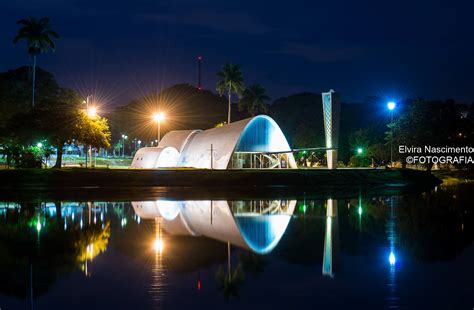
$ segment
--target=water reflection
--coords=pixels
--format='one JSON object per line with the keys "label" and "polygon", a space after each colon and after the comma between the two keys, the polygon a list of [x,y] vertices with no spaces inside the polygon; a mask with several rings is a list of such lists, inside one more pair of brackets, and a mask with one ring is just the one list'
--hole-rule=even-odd
{"label": "water reflection", "polygon": [[[164,199],[128,202],[80,202],[0,203],[0,270],[3,280],[0,284],[0,302],[4,296],[12,296],[32,306],[45,295],[55,297],[54,283],[61,279],[76,288],[81,288],[87,283],[102,283],[107,270],[113,274],[120,271],[124,286],[138,273],[140,281],[133,286],[141,288],[150,304],[159,307],[166,307],[169,300],[178,295],[197,298],[191,291],[223,300],[237,298],[257,285],[263,285],[267,293],[271,294],[271,284],[289,281],[288,289],[310,281],[324,281],[318,287],[322,294],[331,295],[325,289],[334,286],[342,297],[352,298],[339,289],[346,287],[362,287],[369,285],[380,307],[399,307],[406,299],[411,273],[422,283],[423,275],[409,265],[425,266],[435,261],[450,264],[472,244],[473,214],[468,190],[438,188],[437,191],[399,196],[364,196],[360,193],[350,198],[306,199],[182,200]],[[121,285],[110,280],[109,285]],[[141,267],[132,270],[129,265]],[[316,299],[307,300],[315,305]]]}
{"label": "water reflection", "polygon": [[145,219],[162,219],[162,228],[168,233],[172,235],[204,236],[231,244],[261,254],[268,254],[278,244],[287,227],[295,208],[296,200],[246,200],[238,201],[216,200],[190,200],[186,201],[172,200],[159,200],[155,201],[131,202],[138,217]]}
{"label": "water reflection", "polygon": [[324,249],[322,269],[322,273],[324,276],[335,277],[335,271],[334,264],[336,263],[336,259],[335,255],[338,249],[338,216],[337,200],[332,199],[328,199],[326,206],[326,225],[324,243]]}

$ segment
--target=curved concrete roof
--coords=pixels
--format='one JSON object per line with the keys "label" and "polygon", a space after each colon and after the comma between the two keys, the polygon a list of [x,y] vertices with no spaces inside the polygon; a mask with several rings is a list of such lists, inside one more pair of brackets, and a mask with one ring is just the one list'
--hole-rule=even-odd
{"label": "curved concrete roof", "polygon": [[131,168],[151,169],[155,168],[176,167],[180,154],[174,147],[147,147],[139,149],[136,153],[130,167]]}
{"label": "curved concrete roof", "polygon": [[190,137],[196,133],[200,132],[202,130],[178,130],[176,131],[171,131],[169,132],[165,135],[163,137],[159,143],[158,147],[172,147],[176,149],[180,154]]}
{"label": "curved concrete roof", "polygon": [[161,149],[157,147],[143,147],[145,148],[140,148],[136,153],[132,162],[130,168],[155,168],[158,157],[161,152]]}
{"label": "curved concrete roof", "polygon": [[[264,115],[260,115],[229,124],[224,126],[203,131],[197,130],[188,130],[172,131],[167,133],[156,148],[145,148],[138,151],[132,163],[131,168],[140,168],[175,167],[189,167],[209,169],[227,169],[234,152],[252,152],[257,153],[288,152],[288,167],[293,168],[297,167],[290,147],[282,131],[273,119]],[[175,163],[171,154],[170,148],[175,149],[180,156]],[[147,159],[145,163],[141,163],[145,154]],[[150,153],[157,152],[154,159]]]}
{"label": "curved concrete roof", "polygon": [[[291,149],[282,131],[273,119],[268,116],[260,115],[255,117],[242,120],[224,126],[203,131],[196,134],[191,138],[183,150],[177,166],[183,166],[199,168],[211,168],[211,144],[213,151],[213,169],[227,169],[231,158],[234,151],[273,152],[290,152]],[[296,169],[296,164],[291,153],[289,166]]]}

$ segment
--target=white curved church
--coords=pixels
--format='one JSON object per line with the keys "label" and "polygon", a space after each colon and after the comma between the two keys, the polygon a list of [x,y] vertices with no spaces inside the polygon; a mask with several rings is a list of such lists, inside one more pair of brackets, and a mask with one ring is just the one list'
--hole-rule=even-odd
{"label": "white curved church", "polygon": [[273,119],[263,114],[255,117],[235,122],[225,126],[202,131],[198,130],[184,130],[167,132],[157,147],[146,147],[138,150],[131,164],[131,168],[151,169],[155,168],[188,167],[205,169],[276,168],[297,168],[291,149],[282,131]]}

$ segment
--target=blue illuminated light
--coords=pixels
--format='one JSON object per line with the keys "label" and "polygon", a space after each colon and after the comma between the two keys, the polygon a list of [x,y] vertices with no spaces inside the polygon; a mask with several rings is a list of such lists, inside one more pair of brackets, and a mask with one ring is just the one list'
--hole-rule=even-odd
{"label": "blue illuminated light", "polygon": [[392,111],[393,110],[396,108],[396,103],[392,101],[391,101],[387,103],[387,108]]}
{"label": "blue illuminated light", "polygon": [[389,258],[389,262],[391,266],[394,266],[396,262],[396,258],[394,253],[392,252],[390,252]]}

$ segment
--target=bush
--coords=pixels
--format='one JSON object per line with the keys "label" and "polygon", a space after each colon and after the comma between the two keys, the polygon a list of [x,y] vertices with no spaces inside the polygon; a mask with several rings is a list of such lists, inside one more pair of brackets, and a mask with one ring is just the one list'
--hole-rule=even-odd
{"label": "bush", "polygon": [[18,168],[41,168],[42,166],[42,155],[43,157],[42,151],[37,151],[33,149],[35,148],[29,148],[23,152],[17,161],[15,161],[15,167]]}
{"label": "bush", "polygon": [[3,150],[2,150],[4,157],[6,157],[7,164],[16,168],[42,168],[42,159],[44,155],[44,149],[37,147],[29,147],[25,148],[17,144],[10,143],[10,144],[3,145]]}
{"label": "bush", "polygon": [[351,167],[370,167],[371,165],[371,159],[367,157],[363,156],[352,156],[350,159],[348,166]]}

